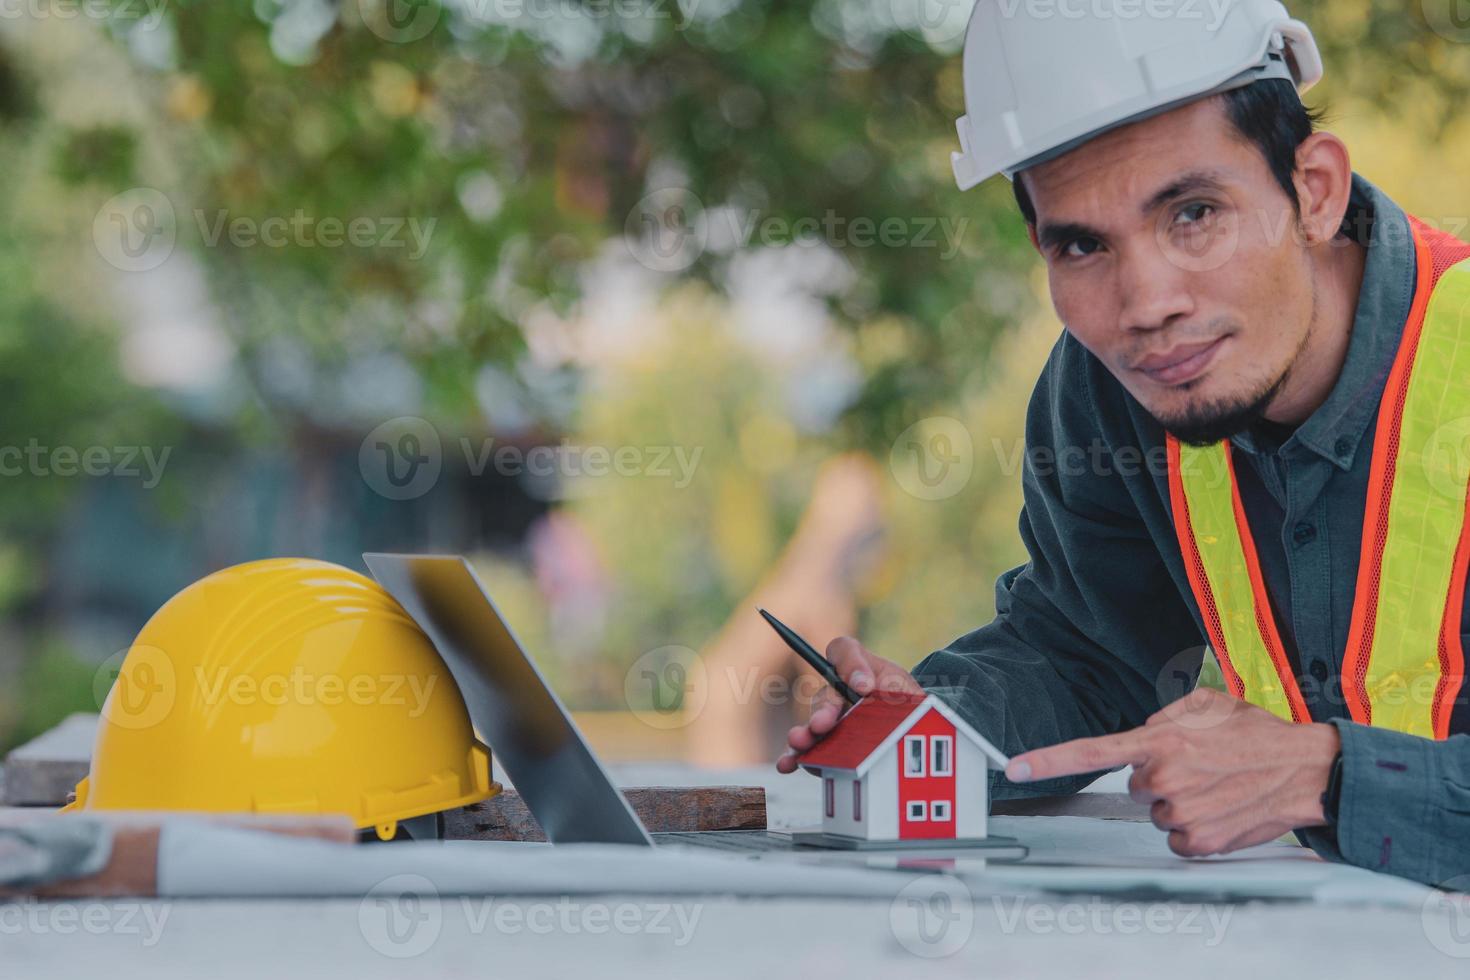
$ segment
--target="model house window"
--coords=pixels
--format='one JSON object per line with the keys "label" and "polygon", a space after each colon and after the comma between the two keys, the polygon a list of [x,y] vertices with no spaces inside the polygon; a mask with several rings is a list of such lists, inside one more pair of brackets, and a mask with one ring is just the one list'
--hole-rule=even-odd
{"label": "model house window", "polygon": [[931,736],[931,751],[930,774],[936,776],[946,776],[953,775],[953,736]]}
{"label": "model house window", "polygon": [[922,776],[925,772],[925,739],[923,735],[917,736],[906,736],[904,740],[905,776]]}
{"label": "model house window", "polygon": [[932,820],[938,822],[948,822],[951,818],[950,801],[943,800],[930,802],[930,812]]}
{"label": "model house window", "polygon": [[925,821],[927,819],[926,812],[926,805],[925,801],[916,801],[908,801],[906,813],[906,819],[911,822]]}
{"label": "model house window", "polygon": [[852,808],[854,821],[861,821],[862,817],[861,794],[862,788],[862,784],[860,780],[854,780],[853,784],[853,793]]}
{"label": "model house window", "polygon": [[835,814],[835,789],[833,777],[824,779],[825,809],[825,813],[827,817],[833,817]]}

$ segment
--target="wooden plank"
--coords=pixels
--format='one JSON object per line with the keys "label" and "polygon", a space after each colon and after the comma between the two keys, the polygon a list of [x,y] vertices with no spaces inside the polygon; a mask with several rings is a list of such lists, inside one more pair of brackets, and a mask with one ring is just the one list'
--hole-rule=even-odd
{"label": "wooden plank", "polygon": [[[632,787],[622,790],[636,814],[650,832],[725,830],[761,830],[767,827],[765,789],[758,786],[672,787]],[[456,840],[500,840],[545,841],[545,834],[516,791],[508,790],[491,799],[446,813],[445,837]]]}
{"label": "wooden plank", "polygon": [[64,803],[79,781],[87,775],[98,722],[97,714],[79,713],[70,716],[59,725],[15,749],[5,757],[4,790],[3,803],[9,806],[58,806]]}

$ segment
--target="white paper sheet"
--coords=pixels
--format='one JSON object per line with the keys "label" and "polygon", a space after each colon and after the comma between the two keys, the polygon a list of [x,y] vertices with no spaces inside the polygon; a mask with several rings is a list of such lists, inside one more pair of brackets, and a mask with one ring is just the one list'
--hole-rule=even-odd
{"label": "white paper sheet", "polygon": [[1218,858],[1184,859],[1170,853],[1162,835],[1150,825],[1069,817],[996,817],[992,829],[1030,845],[1033,857],[1022,863],[988,863],[962,854],[943,859],[863,854],[827,855],[767,852],[757,861],[746,855],[671,848],[644,849],[611,845],[557,846],[496,842],[407,843],[353,847],[184,822],[167,825],[160,841],[159,894],[178,897],[273,896],[362,896],[381,890],[446,894],[730,894],[750,896],[891,897],[921,873],[948,873],[962,878],[975,894],[1033,894],[1041,892],[1207,897],[1216,900],[1293,899],[1335,904],[1370,903],[1420,908],[1432,890],[1409,881],[1320,860],[1303,848],[1276,842]]}
{"label": "white paper sheet", "polygon": [[607,845],[551,845],[508,842],[430,842],[351,846],[180,822],[166,826],[160,839],[159,893],[171,897],[360,896],[385,887],[403,892],[423,891],[447,895],[518,894],[731,894],[761,896],[891,897],[912,878],[846,866],[816,867],[792,861],[755,861],[723,852]]}

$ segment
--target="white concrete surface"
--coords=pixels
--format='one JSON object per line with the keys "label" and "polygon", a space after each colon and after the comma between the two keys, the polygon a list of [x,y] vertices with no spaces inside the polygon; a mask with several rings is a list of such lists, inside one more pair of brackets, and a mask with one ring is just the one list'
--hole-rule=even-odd
{"label": "white concrete surface", "polygon": [[[1046,978],[1283,976],[1349,978],[1470,976],[1470,914],[1426,907],[1326,907],[1305,903],[1196,904],[980,894],[949,879],[922,873],[894,900],[755,900],[604,895],[569,898],[470,898],[394,893],[357,900],[0,903],[0,977],[190,978],[341,977],[361,980],[387,976],[532,978],[633,977],[896,977],[921,969],[934,976]],[[810,777],[768,776],[774,824],[815,823],[819,815],[819,783]],[[626,785],[671,781],[669,767],[622,767],[617,774]],[[747,783],[755,773],[679,773],[682,782]],[[1049,817],[1001,818],[1008,834]]]}

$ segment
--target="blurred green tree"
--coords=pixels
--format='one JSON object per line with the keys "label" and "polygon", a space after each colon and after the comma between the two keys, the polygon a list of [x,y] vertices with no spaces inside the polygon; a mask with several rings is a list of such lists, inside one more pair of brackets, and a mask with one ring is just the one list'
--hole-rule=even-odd
{"label": "blurred green tree", "polygon": [[[165,444],[202,423],[220,459],[248,445],[300,446],[326,427],[365,428],[402,409],[382,377],[409,378],[420,410],[455,431],[520,429],[552,440],[565,431],[620,445],[669,438],[708,448],[706,474],[720,479],[669,506],[664,541],[652,548],[644,483],[579,506],[611,564],[643,590],[642,605],[609,628],[620,652],[698,639],[792,527],[816,459],[847,447],[885,458],[898,435],[923,416],[953,415],[972,429],[978,471],[961,499],[900,505],[895,520],[908,542],[874,598],[873,625],[899,656],[914,654],[985,613],[993,574],[1014,559],[1015,473],[978,458],[1009,458],[1035,362],[1060,325],[1037,319],[1036,261],[1002,180],[959,195],[948,172],[954,120],[963,111],[958,51],[966,7],[919,0],[264,0],[248,4],[180,0],[154,9],[117,2],[108,21],[10,21],[0,43],[0,162],[11,177],[0,197],[0,384],[8,398],[0,444]],[[1470,207],[1459,162],[1469,150],[1470,30],[1456,22],[1454,0],[1298,0],[1290,8],[1314,27],[1327,61],[1327,80],[1310,100],[1330,102],[1371,176],[1414,208],[1447,217]],[[573,335],[602,262],[640,269],[659,291],[694,280],[725,298],[780,277],[837,331],[817,336],[858,369],[829,412],[794,414],[789,391],[805,379],[772,373],[791,328],[782,312],[737,314],[747,341],[732,344],[724,314],[673,310],[681,332],[613,397],[584,397],[601,355]],[[196,273],[228,346],[228,377],[209,392],[160,396],[119,365],[119,327],[139,315],[117,302],[116,284],[142,274],[106,265],[102,218],[123,217],[125,231],[170,232],[167,294]],[[0,611],[42,602],[49,542],[81,482],[0,479]],[[167,208],[109,214],[107,201],[143,187],[159,194]],[[751,330],[774,354],[752,353]],[[801,272],[797,257],[827,256]],[[1008,327],[1029,327],[1011,346]]]}

